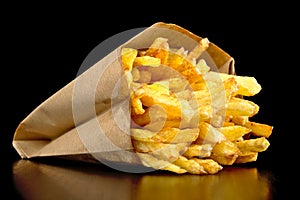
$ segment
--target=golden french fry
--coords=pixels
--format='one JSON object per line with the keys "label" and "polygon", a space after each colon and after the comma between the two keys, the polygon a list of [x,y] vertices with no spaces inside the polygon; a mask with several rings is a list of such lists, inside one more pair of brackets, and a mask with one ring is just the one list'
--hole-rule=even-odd
{"label": "golden french fry", "polygon": [[247,121],[249,120],[249,116],[232,116],[231,119],[232,122],[238,125],[244,126]]}
{"label": "golden french fry", "polygon": [[171,120],[170,119],[162,118],[156,118],[156,120],[154,121],[151,120],[151,122],[146,124],[144,127],[144,129],[151,130],[149,131],[157,132],[165,128],[180,128],[181,126],[181,122],[179,118],[177,120],[176,118]]}
{"label": "golden french fry", "polygon": [[253,102],[248,100],[236,97],[232,97],[228,103],[227,105],[226,112],[226,116],[247,116],[251,117],[258,113],[259,109],[259,106]]}
{"label": "golden french fry", "polygon": [[195,161],[196,161],[199,165],[203,167],[205,171],[209,174],[215,174],[224,168],[217,162],[212,159],[207,159],[193,158],[189,159]]}
{"label": "golden french fry", "polygon": [[191,92],[192,91],[188,89],[188,85],[189,83],[182,77],[177,77],[173,78],[170,78],[164,79],[161,81],[155,81],[158,82],[163,82],[162,84],[164,83],[168,85],[169,89],[172,93],[175,93],[189,91]]}
{"label": "golden french fry", "polygon": [[137,153],[137,154],[144,166],[154,168],[152,169],[162,170],[166,170],[177,173],[178,174],[182,174],[187,172],[188,171],[176,165],[164,160],[158,159],[151,155],[152,154],[141,153]]}
{"label": "golden french fry", "polygon": [[214,145],[212,152],[212,155],[223,156],[228,156],[233,155],[237,154],[236,155],[240,153],[240,148],[236,145],[237,144],[228,140],[224,140],[226,141],[223,141]]}
{"label": "golden french fry", "polygon": [[223,127],[232,126],[234,126],[236,124],[233,122],[224,121],[223,123]]}
{"label": "golden french fry", "polygon": [[[152,142],[148,142],[137,140],[132,140],[132,143],[135,149],[135,151],[142,153],[157,152],[164,151],[168,151],[171,149],[173,149],[180,154],[182,154],[187,150],[188,146],[188,144],[186,143],[178,143],[174,144],[166,143]],[[172,156],[167,156],[170,157]]]}
{"label": "golden french fry", "polygon": [[[260,92],[260,91],[262,88],[261,86],[254,77],[244,76],[233,75],[222,73],[218,73],[223,80],[225,80],[233,77],[236,81],[239,87],[238,88],[237,94],[239,94],[245,96],[253,96]],[[211,72],[214,73],[216,72]]]}
{"label": "golden french fry", "polygon": [[131,98],[131,110],[133,115],[140,115],[144,113],[145,113],[145,108],[144,110],[143,105],[140,99],[141,98],[136,97],[132,95]]}
{"label": "golden french fry", "polygon": [[185,52],[184,48],[179,48],[179,49],[174,52],[175,51],[171,51],[168,56],[167,65],[174,69],[176,69],[180,66],[187,55],[186,50]]}
{"label": "golden french fry", "polygon": [[133,147],[141,159],[144,165],[155,169],[166,170],[180,174],[184,173],[199,174],[214,174],[223,169],[222,165],[232,165],[236,163],[244,163],[256,161],[259,153],[266,150],[270,144],[267,138],[271,135],[273,126],[252,121],[248,119],[258,113],[260,107],[252,101],[244,98],[255,95],[260,92],[261,86],[254,77],[233,75],[212,71],[210,66],[206,62],[204,53],[209,47],[208,38],[200,39],[190,52],[183,47],[175,48],[169,46],[167,38],[157,37],[149,47],[135,51],[129,48],[122,49],[122,62],[126,77],[130,86],[131,129],[131,135]]}
{"label": "golden french fry", "polygon": [[183,156],[179,156],[179,158],[172,163],[176,165],[177,165],[182,168],[186,170],[188,172],[192,174],[207,174],[207,172],[205,171],[203,166],[202,166],[197,162],[193,160],[188,159]]}
{"label": "golden french fry", "polygon": [[136,49],[128,48],[122,48],[121,52],[122,62],[123,69],[126,71],[128,70],[131,71],[133,66],[133,63],[137,55],[138,51]]}
{"label": "golden french fry", "polygon": [[221,165],[233,165],[236,161],[238,157],[238,154],[227,155],[225,156],[220,156],[212,154],[210,158],[217,162]]}
{"label": "golden french fry", "polygon": [[201,158],[206,158],[210,156],[213,148],[211,144],[205,144],[201,145],[195,144],[191,144],[183,154],[183,156],[184,156],[189,159],[194,157]]}
{"label": "golden french fry", "polygon": [[[160,105],[157,104],[147,108],[143,111],[145,112],[141,114],[132,113],[132,120],[136,123],[141,126],[143,126],[147,125],[147,129],[157,131],[161,130],[163,126],[172,127],[179,127],[179,126],[181,122],[181,116],[176,113],[173,113],[178,115],[172,115],[172,113],[171,113],[167,113],[165,109]],[[175,126],[170,126],[170,123],[167,123],[169,122],[174,123]],[[162,127],[158,129],[157,130],[158,127]]]}
{"label": "golden french fry", "polygon": [[189,61],[186,59],[184,59],[182,63],[177,68],[177,69],[182,75],[186,77],[189,82],[189,83],[193,83],[198,81],[202,81],[203,79],[202,75],[199,73],[196,67],[196,63],[194,62]]}
{"label": "golden french fry", "polygon": [[229,78],[225,80],[223,80],[223,83],[226,97],[226,101],[229,101],[231,97],[236,96],[237,92],[239,88],[238,84],[234,78],[232,77],[233,78]]}
{"label": "golden french fry", "polygon": [[226,140],[225,136],[219,131],[208,123],[206,122],[200,122],[199,125],[199,135],[196,141],[194,142],[197,144],[201,144],[199,145],[206,144],[216,144]]}
{"label": "golden french fry", "polygon": [[244,123],[244,126],[250,129],[251,129],[251,133],[255,136],[260,137],[265,137],[267,138],[272,134],[273,126],[272,126],[265,124],[249,121],[248,121]]}
{"label": "golden french fry", "polygon": [[169,146],[167,145],[172,145],[174,144],[168,144],[153,142],[147,142],[138,140],[134,140],[133,138],[132,143],[133,146],[135,151],[141,153],[147,153],[159,150],[160,149],[166,148]]}
{"label": "golden french fry", "polygon": [[191,129],[187,128],[188,129],[168,128],[164,129],[158,132],[154,132],[144,129],[140,129],[134,128],[136,129],[131,129],[131,137],[135,140],[143,141],[147,142],[151,142],[172,143],[191,143],[196,140],[199,134],[199,130],[196,128]]}
{"label": "golden french fry", "polygon": [[260,138],[249,139],[247,140],[236,142],[237,147],[238,147],[241,152],[260,152],[264,151],[268,148],[270,144],[268,140],[264,137],[260,137]]}
{"label": "golden french fry", "polygon": [[256,161],[258,156],[258,152],[249,152],[245,154],[243,154],[238,156],[235,162],[236,163],[246,163]]}
{"label": "golden french fry", "polygon": [[[142,152],[144,153],[148,153],[154,156],[159,159],[167,161],[172,163],[180,157],[185,150],[186,152],[187,146],[187,144],[185,143],[180,143],[178,144],[168,144],[163,148],[158,149],[154,151],[148,152]],[[153,149],[155,148],[155,145],[151,144]],[[140,143],[139,142],[138,140],[136,144]]]}
{"label": "golden french fry", "polygon": [[216,144],[213,148],[210,158],[222,165],[231,165],[235,162],[237,158],[240,153],[240,151],[236,144],[228,140],[227,140],[220,143]]}
{"label": "golden french fry", "polygon": [[148,85],[139,89],[138,90],[134,92],[136,98],[140,99],[140,100],[144,106],[149,107],[155,105],[160,105],[165,109],[167,113],[173,114],[178,116],[182,116],[181,115],[180,103],[176,97],[176,96],[171,95],[170,91],[166,87],[165,89],[162,85],[156,84],[157,85],[152,84],[154,85]]}
{"label": "golden french fry", "polygon": [[161,64],[166,64],[168,60],[169,50],[170,50],[169,45],[167,41],[168,41],[168,39],[161,37],[159,37],[154,40],[154,41],[146,51],[146,55],[149,56],[153,57],[158,58],[161,60]]}
{"label": "golden french fry", "polygon": [[160,169],[163,170],[165,170],[177,173],[178,174],[188,173],[186,172],[188,171],[174,164],[170,163],[168,163],[170,164]]}
{"label": "golden french fry", "polygon": [[141,57],[136,57],[133,63],[133,67],[140,66],[146,66],[157,67],[161,65],[161,61],[160,58],[157,58],[149,56],[139,56]]}
{"label": "golden french fry", "polygon": [[226,138],[227,139],[231,141],[236,141],[238,139],[251,131],[252,130],[248,128],[243,126],[235,125],[233,126],[224,126],[216,129],[222,133]]}

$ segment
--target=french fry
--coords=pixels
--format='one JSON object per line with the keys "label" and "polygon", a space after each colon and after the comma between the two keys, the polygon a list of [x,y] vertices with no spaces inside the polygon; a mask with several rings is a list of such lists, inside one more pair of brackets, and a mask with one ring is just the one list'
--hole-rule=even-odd
{"label": "french fry", "polygon": [[174,163],[174,161],[178,159],[186,149],[187,148],[187,144],[183,143],[178,143],[180,144],[168,144],[163,148],[158,149],[154,151],[148,152],[147,153],[152,155],[159,159],[164,160],[169,162]]}
{"label": "french fry", "polygon": [[211,144],[205,144],[201,145],[195,144],[191,144],[183,154],[183,156],[184,156],[189,159],[192,158],[196,157],[199,158],[205,158],[210,157],[213,148]]}
{"label": "french fry", "polygon": [[235,161],[235,163],[244,163],[253,162],[257,160],[258,156],[258,152],[247,152],[249,153],[245,153],[241,155],[239,155]]}
{"label": "french fry", "polygon": [[177,69],[182,63],[185,58],[185,57],[187,54],[187,52],[185,51],[183,47],[175,51],[174,50],[169,53],[167,61],[167,65],[174,69]]}
{"label": "french fry", "polygon": [[204,169],[204,167],[194,160],[187,159],[187,158],[183,156],[179,156],[178,159],[173,162],[174,164],[179,166],[180,167],[184,169],[188,172],[192,174],[207,174],[207,173]]}
{"label": "french fry", "polygon": [[236,143],[237,146],[241,152],[262,152],[266,150],[269,146],[270,144],[268,140],[264,137],[258,137],[260,138],[250,139],[246,140],[237,142]]}
{"label": "french fry", "polygon": [[201,166],[203,167],[204,171],[205,171],[209,174],[215,174],[224,168],[217,162],[212,159],[206,159],[194,158],[189,159],[192,160],[196,162]]}
{"label": "french fry", "polygon": [[159,37],[157,38],[156,38],[148,49],[147,51],[146,49],[146,55],[153,57],[158,58],[161,60],[161,64],[166,64],[168,60],[169,51],[169,47],[168,40],[167,38]]}
{"label": "french fry", "polygon": [[148,66],[157,67],[161,65],[161,59],[149,56],[139,56],[141,57],[136,57],[133,63],[133,67],[140,66]]}
{"label": "french fry", "polygon": [[252,131],[251,130],[251,129],[244,126],[236,125],[232,125],[234,126],[224,126],[216,129],[222,133],[226,138],[227,139],[231,141],[235,141],[237,140],[246,134]]}
{"label": "french fry", "polygon": [[252,101],[244,98],[256,95],[262,88],[254,77],[233,75],[213,71],[204,58],[204,53],[209,47],[210,43],[207,38],[202,39],[189,51],[183,47],[175,48],[169,46],[168,39],[163,37],[157,37],[148,48],[137,50],[126,48],[122,49],[122,62],[126,77],[131,86],[130,98],[131,118],[131,135],[133,147],[144,165],[159,170],[165,170],[180,174],[186,173],[195,174],[214,174],[223,169],[223,165],[232,165],[236,163],[244,163],[256,161],[259,153],[267,150],[270,144],[267,138],[271,135],[273,127],[266,124],[251,121],[251,117],[259,113],[260,107]]}
{"label": "french fry", "polygon": [[226,141],[223,141],[214,145],[212,152],[212,155],[220,156],[224,156],[237,155],[240,153],[240,149],[235,143],[228,140],[224,140]]}
{"label": "french fry", "polygon": [[258,105],[251,101],[236,97],[232,97],[229,101],[227,105],[226,112],[226,116],[246,116],[251,117],[258,113],[259,109],[259,107]]}
{"label": "french fry", "polygon": [[239,153],[240,155],[240,150],[235,143],[232,142],[228,140],[226,140],[222,142],[217,144],[215,144],[214,148],[213,146],[212,155],[209,157],[222,165],[231,165],[235,162],[238,157]]}
{"label": "french fry", "polygon": [[236,81],[238,85],[238,89],[237,94],[245,96],[253,96],[260,92],[262,88],[261,86],[254,77],[243,76],[233,75],[223,73],[219,73],[219,74],[223,81],[229,78],[234,78]]}
{"label": "french fry", "polygon": [[148,142],[152,142],[171,143],[191,143],[197,139],[199,134],[199,130],[197,128],[189,129],[190,128],[185,129],[171,128],[166,128],[156,133],[145,129],[131,129],[131,137],[135,140],[143,141]]}
{"label": "french fry", "polygon": [[232,116],[231,119],[231,121],[235,124],[239,125],[244,126],[249,119],[249,116]]}
{"label": "french fry", "polygon": [[216,144],[226,140],[225,136],[219,131],[208,123],[204,122],[200,122],[199,125],[199,135],[196,141],[195,140],[195,144]]}
{"label": "french fry", "polygon": [[138,53],[139,52],[135,49],[129,48],[122,48],[121,57],[122,55],[122,65],[124,70],[127,71],[127,70],[130,71],[132,70],[132,68],[134,61],[135,60]]}
{"label": "french fry", "polygon": [[153,168],[154,169],[161,170],[165,170],[177,173],[178,174],[182,174],[187,172],[188,171],[184,169],[179,166],[167,161],[155,158],[155,157],[150,154],[144,153],[137,153],[137,154],[144,166]]}
{"label": "french fry", "polygon": [[236,161],[238,157],[238,154],[226,155],[215,155],[213,154],[210,158],[217,162],[221,165],[233,165]]}
{"label": "french fry", "polygon": [[274,127],[266,124],[259,123],[257,122],[248,121],[244,123],[244,126],[252,130],[251,131],[251,132],[254,136],[259,137],[264,137],[268,138],[271,135],[273,128]]}

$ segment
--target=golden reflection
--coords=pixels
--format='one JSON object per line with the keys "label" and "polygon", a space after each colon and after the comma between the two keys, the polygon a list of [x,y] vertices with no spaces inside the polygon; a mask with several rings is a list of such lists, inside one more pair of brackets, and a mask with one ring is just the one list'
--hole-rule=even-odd
{"label": "golden reflection", "polygon": [[135,197],[134,199],[145,199],[143,200],[152,199],[173,199],[171,200],[184,199],[190,200],[197,199],[218,200],[220,199],[225,200],[237,200],[241,199],[246,200],[253,200],[270,199],[270,190],[269,181],[267,176],[261,176],[256,168],[236,168],[232,167],[230,168],[226,168],[218,174],[212,175],[197,176],[193,175],[181,175],[177,176],[171,175],[147,175],[143,176],[136,190]]}
{"label": "golden reflection", "polygon": [[259,173],[257,168],[225,167],[220,173],[212,175],[192,175],[188,174],[182,175],[175,175],[170,173],[157,171],[143,174],[131,174],[108,169],[94,165],[86,165],[76,166],[76,163],[71,165],[57,165],[31,161],[27,160],[20,160],[15,163],[13,167],[14,179],[16,187],[22,196],[26,199],[34,200],[47,199],[120,199],[124,200],[131,199],[138,200],[142,199],[144,200],[173,199],[171,200],[184,199],[188,200],[199,199],[217,200],[222,199],[236,199],[251,200],[270,199],[270,179],[269,175]]}

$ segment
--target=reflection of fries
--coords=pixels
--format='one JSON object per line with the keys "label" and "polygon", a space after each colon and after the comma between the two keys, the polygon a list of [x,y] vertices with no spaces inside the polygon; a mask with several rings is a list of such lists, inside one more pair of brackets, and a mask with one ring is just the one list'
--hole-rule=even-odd
{"label": "reflection of fries", "polygon": [[270,144],[267,138],[271,135],[273,127],[269,125],[248,120],[259,112],[259,106],[250,100],[243,98],[253,96],[260,92],[261,86],[254,77],[243,76],[221,73],[212,70],[201,56],[209,46],[209,41],[204,37],[190,52],[182,48],[174,48],[169,46],[168,39],[163,37],[157,37],[148,49],[139,50],[130,48],[122,48],[122,62],[125,72],[128,77],[131,94],[130,102],[132,120],[131,137],[134,148],[144,165],[155,169],[171,171],[180,174],[184,173],[199,174],[214,174],[223,169],[222,165],[232,165],[236,163],[244,163],[256,161],[259,152],[266,151]]}

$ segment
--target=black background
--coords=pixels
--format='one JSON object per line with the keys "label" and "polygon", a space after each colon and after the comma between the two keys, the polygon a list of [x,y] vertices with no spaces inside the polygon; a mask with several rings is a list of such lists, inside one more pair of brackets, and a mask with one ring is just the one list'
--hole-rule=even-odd
{"label": "black background", "polygon": [[262,5],[252,2],[239,4],[215,3],[208,5],[200,2],[196,4],[189,2],[176,3],[170,2],[163,6],[158,2],[125,2],[121,3],[113,2],[110,4],[100,5],[84,4],[52,5],[48,4],[38,5],[34,4],[30,5],[17,3],[15,5],[3,6],[2,9],[7,11],[1,18],[2,45],[1,74],[1,111],[2,115],[0,129],[0,159],[1,175],[0,190],[13,197],[18,197],[12,178],[12,163],[20,158],[11,145],[14,132],[18,124],[39,104],[76,77],[78,69],[89,52],[105,39],[123,31],[135,28],[147,27],[159,21],[177,24],[202,37],[206,37],[235,58],[236,74],[254,76],[262,86],[262,91],[251,99],[261,107],[259,113],[254,120],[274,126],[273,133],[269,139],[271,145],[267,151],[262,153],[255,165],[274,171],[275,180],[275,189],[277,194],[291,195],[295,190],[291,183],[299,172],[297,153],[297,142],[299,135],[297,120],[298,105],[297,100],[297,63],[293,62],[297,55],[293,47],[296,42],[294,27],[297,27],[296,16],[292,10],[293,5],[276,3]]}

